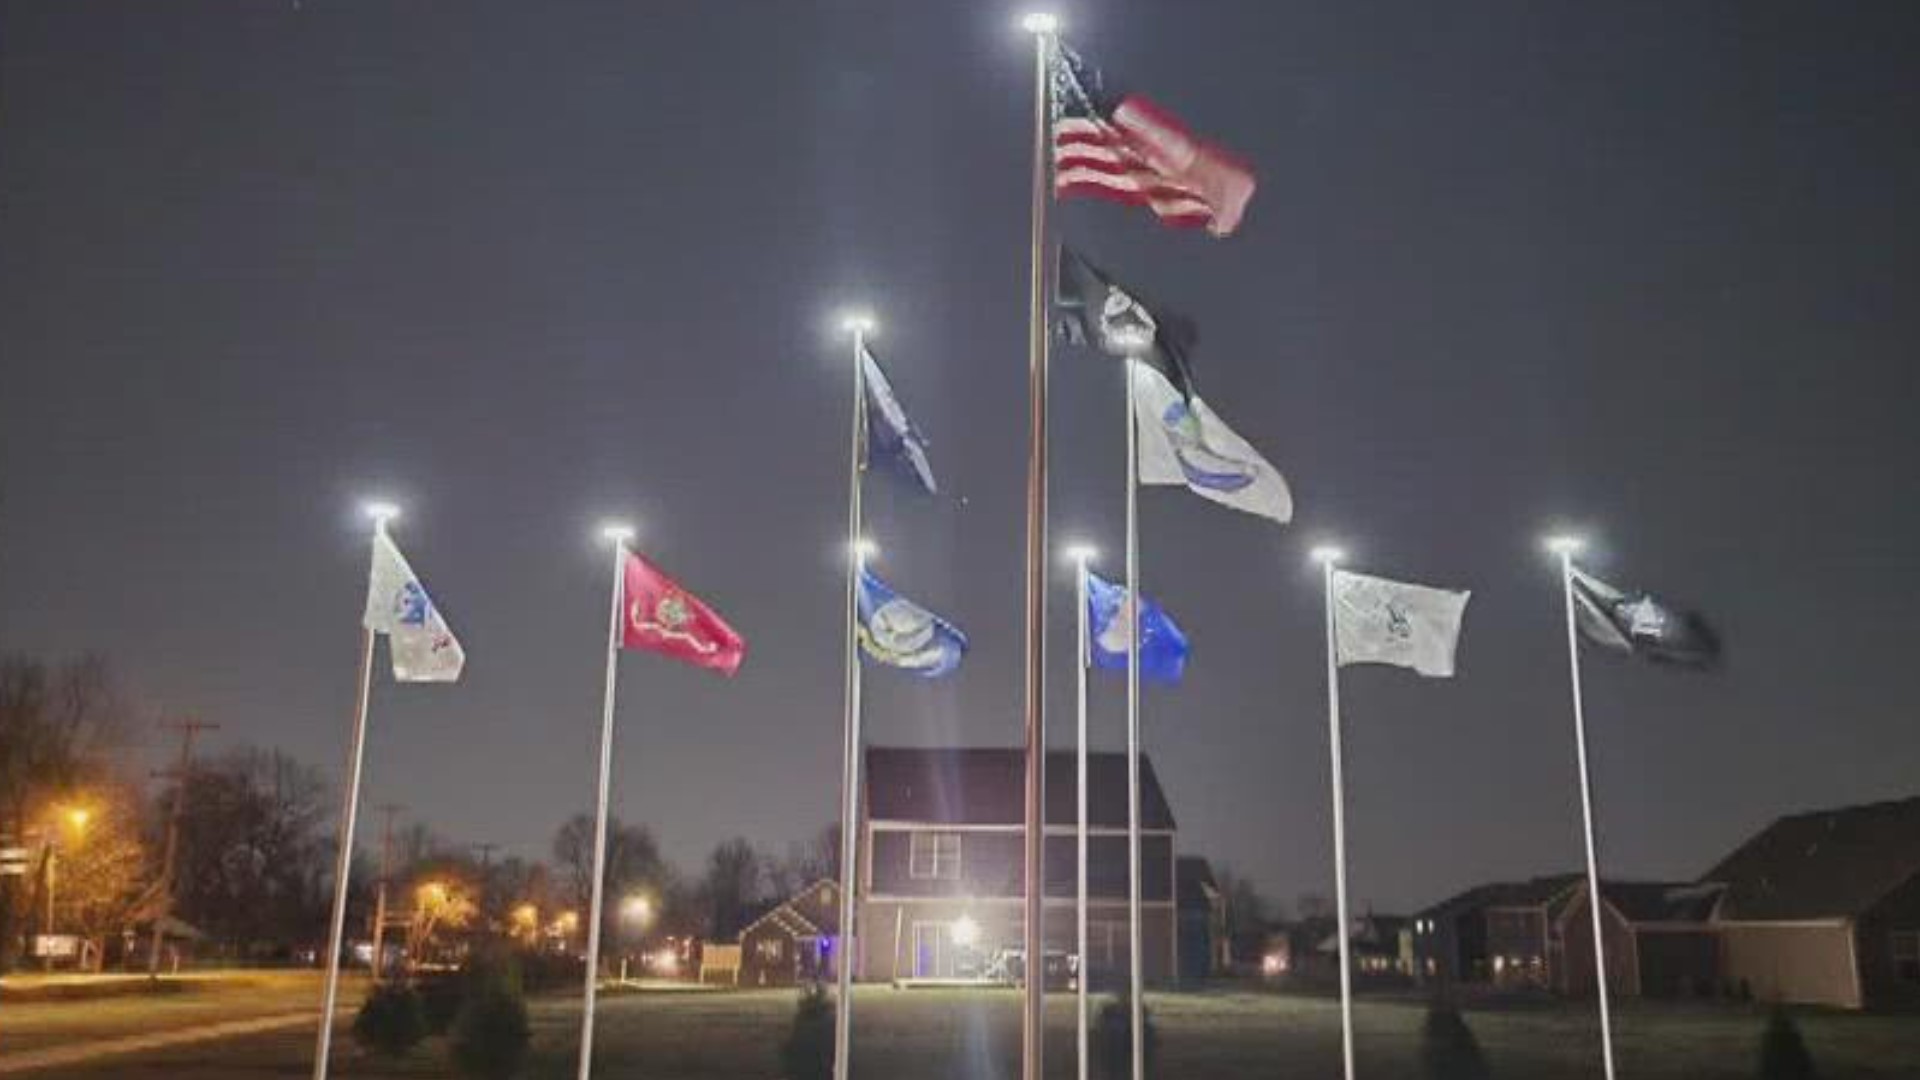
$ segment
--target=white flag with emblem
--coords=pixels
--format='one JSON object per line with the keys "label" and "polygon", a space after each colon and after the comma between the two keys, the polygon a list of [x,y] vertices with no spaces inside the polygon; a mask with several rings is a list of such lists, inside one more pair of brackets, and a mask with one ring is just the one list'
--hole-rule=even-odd
{"label": "white flag with emblem", "polygon": [[1456,648],[1469,592],[1446,590],[1338,570],[1331,576],[1337,656],[1339,664],[1380,663],[1410,668],[1428,677],[1451,677],[1454,673]]}
{"label": "white flag with emblem", "polygon": [[464,651],[401,552],[384,530],[375,535],[363,626],[374,632],[388,635],[394,678],[401,682],[455,682],[464,667]]}
{"label": "white flag with emblem", "polygon": [[1180,485],[1213,502],[1283,523],[1290,521],[1293,509],[1289,488],[1280,473],[1212,411],[1198,395],[1186,400],[1166,378],[1144,363],[1130,363],[1135,379],[1135,409],[1139,438],[1139,480],[1147,485]]}

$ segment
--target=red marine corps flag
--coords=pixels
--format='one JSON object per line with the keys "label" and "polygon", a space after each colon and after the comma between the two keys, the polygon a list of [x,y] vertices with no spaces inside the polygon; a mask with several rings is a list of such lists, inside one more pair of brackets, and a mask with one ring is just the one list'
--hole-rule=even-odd
{"label": "red marine corps flag", "polygon": [[731,676],[736,673],[746,654],[746,641],[714,611],[637,553],[628,551],[625,562],[621,646],[627,649],[650,650]]}
{"label": "red marine corps flag", "polygon": [[1057,196],[1085,195],[1148,208],[1170,227],[1203,228],[1216,237],[1227,237],[1237,229],[1257,184],[1249,166],[1231,153],[1196,136],[1179,119],[1142,95],[1109,92],[1100,73],[1063,43],[1056,43],[1050,67],[1054,189]]}

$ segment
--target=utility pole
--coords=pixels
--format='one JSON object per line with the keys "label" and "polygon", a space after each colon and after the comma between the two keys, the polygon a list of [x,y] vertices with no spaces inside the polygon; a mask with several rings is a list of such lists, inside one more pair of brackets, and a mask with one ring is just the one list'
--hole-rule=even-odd
{"label": "utility pole", "polygon": [[384,818],[380,871],[377,887],[376,907],[372,937],[371,967],[373,980],[378,983],[383,975],[383,959],[384,935],[387,919],[387,894],[391,868],[394,818],[402,808],[399,804],[388,803],[379,806]]}
{"label": "utility pole", "polygon": [[187,790],[191,775],[193,746],[200,732],[215,730],[221,725],[189,717],[177,720],[160,722],[161,729],[177,731],[181,740],[180,755],[175,769],[155,771],[155,778],[172,778],[175,782],[175,792],[170,814],[162,868],[159,884],[162,898],[161,906],[154,912],[149,954],[149,976],[158,976],[163,937],[163,919],[172,915],[175,903],[174,881],[180,827]]}

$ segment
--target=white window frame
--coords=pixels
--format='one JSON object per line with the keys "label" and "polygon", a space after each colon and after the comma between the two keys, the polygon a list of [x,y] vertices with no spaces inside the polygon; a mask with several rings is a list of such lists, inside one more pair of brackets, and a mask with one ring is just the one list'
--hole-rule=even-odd
{"label": "white window frame", "polygon": [[961,836],[958,832],[916,831],[910,834],[909,869],[910,878],[917,880],[959,880],[961,864]]}

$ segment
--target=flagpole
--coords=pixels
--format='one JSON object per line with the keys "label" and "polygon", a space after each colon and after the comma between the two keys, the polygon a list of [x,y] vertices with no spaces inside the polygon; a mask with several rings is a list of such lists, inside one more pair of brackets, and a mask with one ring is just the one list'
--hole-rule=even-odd
{"label": "flagpole", "polygon": [[1334,589],[1335,566],[1342,556],[1336,548],[1318,548],[1313,555],[1322,564],[1325,601],[1326,647],[1333,834],[1336,884],[1336,905],[1343,1062],[1345,1080],[1354,1080],[1355,1072],[1353,1037],[1350,949],[1350,930],[1344,812],[1344,785]]}
{"label": "flagpole", "polygon": [[1043,1071],[1044,982],[1043,829],[1045,574],[1047,522],[1047,350],[1045,278],[1045,244],[1048,189],[1049,66],[1058,23],[1051,15],[1029,14],[1022,24],[1034,36],[1035,89],[1032,138],[1029,342],[1029,450],[1027,476],[1024,625],[1026,649],[1024,675],[1025,792],[1024,913],[1023,943],[1026,965],[1022,1018],[1022,1080],[1041,1080]]}
{"label": "flagpole", "polygon": [[1088,951],[1088,806],[1088,667],[1090,658],[1088,608],[1088,562],[1093,553],[1083,546],[1071,552],[1076,568],[1077,653],[1076,724],[1076,884],[1075,928],[1077,965],[1076,988],[1077,1080],[1089,1080]]}
{"label": "flagpole", "polygon": [[1609,995],[1601,912],[1602,903],[1584,713],[1581,666],[1577,629],[1573,555],[1579,546],[1578,541],[1567,537],[1558,537],[1549,541],[1550,548],[1559,556],[1564,598],[1570,681],[1575,730],[1590,911],[1594,944],[1596,986],[1601,1030],[1605,1080],[1615,1080],[1615,1070]]}
{"label": "flagpole", "polygon": [[1142,610],[1138,558],[1137,496],[1138,478],[1138,436],[1135,412],[1137,401],[1136,358],[1125,361],[1127,387],[1125,416],[1127,471],[1125,505],[1127,598],[1127,733],[1128,835],[1131,1070],[1132,1080],[1145,1080],[1143,973],[1140,775],[1139,651]]}
{"label": "flagpole", "polygon": [[870,318],[850,315],[845,322],[853,337],[853,390],[848,481],[848,537],[845,612],[845,703],[840,803],[841,825],[839,932],[835,958],[837,997],[833,1080],[847,1080],[850,1072],[851,1004],[856,881],[857,823],[861,741],[861,668],[857,635],[858,582],[865,554],[862,536],[862,493],[860,475],[865,398],[864,373],[864,336],[873,327]]}
{"label": "flagpole", "polygon": [[584,995],[577,1080],[588,1080],[591,1069],[597,990],[597,973],[604,898],[604,886],[617,682],[624,576],[627,559],[627,546],[633,530],[620,526],[607,526],[602,534],[613,543],[614,555],[607,635],[602,725],[599,758],[596,816],[584,982]]}
{"label": "flagpole", "polygon": [[[313,1073],[314,1080],[327,1080],[333,1020],[336,1008],[353,844],[357,821],[370,697],[371,677],[375,648],[375,631],[363,622],[358,684],[337,845],[334,881],[335,886],[325,965],[323,997]],[[388,521],[398,512],[391,506],[378,505],[367,508],[374,521],[372,544],[385,535]],[[373,556],[370,550],[370,577]]]}

